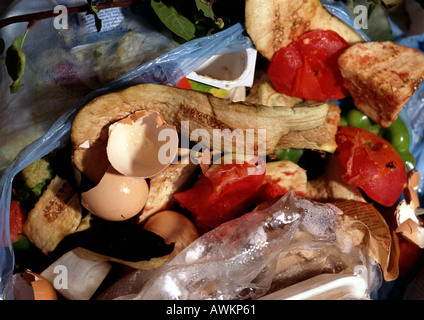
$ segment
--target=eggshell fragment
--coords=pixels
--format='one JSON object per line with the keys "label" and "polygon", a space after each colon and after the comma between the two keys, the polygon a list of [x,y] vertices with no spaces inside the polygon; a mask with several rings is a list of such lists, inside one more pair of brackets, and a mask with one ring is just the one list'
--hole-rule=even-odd
{"label": "eggshell fragment", "polygon": [[166,124],[160,114],[154,111],[141,110],[109,126],[109,135],[107,147],[107,154],[109,161],[116,170],[124,175],[133,177],[148,178],[152,177],[160,172],[168,166],[174,159],[178,151],[178,134],[174,126]]}
{"label": "eggshell fragment", "polygon": [[43,277],[29,270],[27,270],[20,274],[16,274],[14,277],[14,300],[56,300],[58,299],[56,291],[54,287],[50,283],[50,282]]}
{"label": "eggshell fragment", "polygon": [[81,203],[85,208],[97,216],[103,219],[113,221],[122,221],[133,217],[141,211],[146,203],[149,190],[148,185],[145,179],[129,177],[123,175],[118,172],[110,165],[105,174],[97,186],[81,194]]}
{"label": "eggshell fragment", "polygon": [[174,242],[174,249],[169,258],[173,257],[200,236],[198,231],[193,223],[184,215],[178,212],[170,210],[165,210],[154,215],[147,220],[143,227],[143,228],[160,236],[169,244]]}

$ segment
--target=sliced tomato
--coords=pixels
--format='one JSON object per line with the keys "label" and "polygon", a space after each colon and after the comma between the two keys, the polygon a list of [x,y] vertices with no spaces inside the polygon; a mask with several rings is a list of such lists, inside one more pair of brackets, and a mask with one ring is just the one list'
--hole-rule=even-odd
{"label": "sliced tomato", "polygon": [[209,170],[201,176],[192,188],[174,195],[175,199],[179,202],[182,207],[186,208],[190,211],[197,226],[202,230],[212,229],[225,222],[235,218],[247,212],[254,200],[254,195],[262,184],[265,175],[265,171],[259,174],[251,174],[251,169],[255,166],[246,162],[245,164],[227,164]]}
{"label": "sliced tomato", "polygon": [[268,69],[268,73],[271,82],[277,91],[288,95],[292,95],[292,90],[294,86],[296,75],[297,70],[302,67],[303,63],[303,58],[294,45],[288,45],[290,46],[281,49],[275,53],[271,61],[270,65]]}
{"label": "sliced tomato", "polygon": [[10,222],[10,234],[12,242],[14,242],[18,240],[18,236],[23,232],[23,228],[26,217],[26,213],[25,211],[20,204],[19,201],[13,200],[12,199],[10,206],[10,216],[9,220]]}
{"label": "sliced tomato", "polygon": [[389,142],[367,130],[355,127],[340,127],[336,137],[336,142],[338,146],[339,159],[342,167],[346,170],[342,177],[345,182],[356,186],[364,191],[368,197],[380,204],[388,207],[394,205],[402,193],[407,184],[407,177],[405,165],[401,157],[393,146]]}
{"label": "sliced tomato", "polygon": [[268,74],[274,87],[281,93],[310,100],[317,100],[340,99],[346,97],[348,93],[344,88],[341,74],[337,62],[340,55],[349,45],[346,41],[335,32],[330,30],[313,30],[302,35],[288,46],[281,49],[274,54],[268,69]]}

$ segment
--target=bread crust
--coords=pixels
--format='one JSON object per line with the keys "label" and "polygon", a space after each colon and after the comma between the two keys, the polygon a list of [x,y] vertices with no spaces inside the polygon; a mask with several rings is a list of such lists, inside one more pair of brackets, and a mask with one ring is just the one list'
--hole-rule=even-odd
{"label": "bread crust", "polygon": [[384,42],[370,42],[353,45],[340,55],[339,60],[339,65],[345,86],[348,90],[354,101],[355,106],[375,122],[384,127],[388,127],[397,118],[399,113],[411,96],[415,93],[424,77],[424,55],[418,50],[408,47],[398,45],[390,41]]}

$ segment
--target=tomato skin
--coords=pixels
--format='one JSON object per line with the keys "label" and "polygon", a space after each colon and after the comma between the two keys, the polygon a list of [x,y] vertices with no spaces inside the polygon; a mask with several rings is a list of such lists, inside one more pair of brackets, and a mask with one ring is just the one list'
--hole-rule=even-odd
{"label": "tomato skin", "polygon": [[338,58],[343,51],[350,45],[335,32],[330,30],[315,30],[307,32],[294,41],[288,46],[281,49],[274,54],[268,69],[268,74],[274,87],[281,93],[310,100],[317,100],[340,99],[347,96],[347,91],[343,86],[342,77],[338,65]]}
{"label": "tomato skin", "polygon": [[10,224],[10,234],[12,242],[18,241],[18,235],[22,233],[24,224],[26,217],[26,213],[25,211],[17,200],[12,200],[10,206],[10,219],[9,217]]}
{"label": "tomato skin", "polygon": [[203,231],[214,228],[222,223],[235,218],[246,212],[254,200],[253,196],[261,185],[265,175],[265,172],[255,175],[249,174],[249,168],[252,169],[252,165],[246,163],[244,164],[227,164],[208,171],[198,179],[193,187],[185,191],[175,194],[174,197],[181,206],[187,209],[191,212],[197,227]]}
{"label": "tomato skin", "polygon": [[268,74],[270,78],[271,82],[277,91],[284,94],[291,95],[294,84],[296,77],[296,70],[302,67],[303,63],[302,57],[294,45],[288,45],[290,46],[281,49],[275,53],[271,61],[270,65],[268,69]]}
{"label": "tomato skin", "polygon": [[390,143],[367,130],[355,127],[340,127],[336,135],[337,151],[339,155],[339,160],[341,165],[346,171],[342,177],[345,182],[356,186],[364,191],[368,197],[380,204],[389,207],[395,204],[399,198],[407,184],[407,178],[406,169],[403,160],[397,151]]}

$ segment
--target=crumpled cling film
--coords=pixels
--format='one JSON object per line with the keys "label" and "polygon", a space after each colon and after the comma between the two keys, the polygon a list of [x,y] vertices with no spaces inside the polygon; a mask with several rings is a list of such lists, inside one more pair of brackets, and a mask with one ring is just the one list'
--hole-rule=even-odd
{"label": "crumpled cling film", "polygon": [[420,175],[418,171],[413,170],[408,175],[408,184],[405,190],[405,199],[398,204],[395,211],[395,217],[397,225],[396,233],[400,233],[407,239],[421,248],[424,248],[424,221],[418,216],[424,212],[424,209],[420,207],[420,203],[416,191],[419,183]]}
{"label": "crumpled cling film", "polygon": [[270,207],[259,211],[254,211],[234,220],[228,222],[203,235],[181,252],[172,260],[154,273],[139,292],[122,296],[116,299],[194,300],[209,299],[226,300],[255,299],[315,275],[326,273],[354,274],[354,270],[360,267],[366,270],[368,293],[380,282],[380,274],[372,266],[373,260],[368,257],[361,243],[365,235],[363,228],[356,228],[353,220],[333,205],[314,202],[306,199],[298,199],[293,192],[289,192]]}

